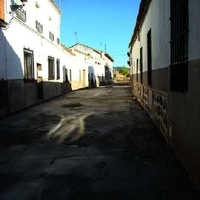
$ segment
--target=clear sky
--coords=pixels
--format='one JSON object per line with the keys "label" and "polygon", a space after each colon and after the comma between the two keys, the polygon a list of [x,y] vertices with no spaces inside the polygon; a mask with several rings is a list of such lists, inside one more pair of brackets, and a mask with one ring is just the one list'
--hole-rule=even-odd
{"label": "clear sky", "polygon": [[113,57],[115,61],[112,66],[122,66],[124,65],[128,67],[127,61],[128,59],[127,55],[128,47],[135,25],[136,20],[139,8],[140,0],[92,0],[54,0],[61,9],[62,13],[61,18],[61,42],[68,47],[72,46],[77,42],[84,44],[91,47],[99,49],[105,51],[105,47],[108,53]]}

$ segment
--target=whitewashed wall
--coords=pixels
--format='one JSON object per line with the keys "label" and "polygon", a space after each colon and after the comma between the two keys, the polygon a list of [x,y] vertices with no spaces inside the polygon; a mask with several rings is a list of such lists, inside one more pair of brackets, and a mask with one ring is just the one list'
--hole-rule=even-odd
{"label": "whitewashed wall", "polygon": [[[85,76],[86,88],[88,85],[88,67],[87,69],[88,64],[86,60],[85,59],[85,55],[76,51],[74,51],[74,52],[76,56],[75,55],[72,71],[72,80],[75,81],[80,81],[80,77],[82,82],[83,78],[83,70],[85,70]],[[81,78],[80,75],[80,71],[81,73]]]}
{"label": "whitewashed wall", "polygon": [[[96,52],[97,51],[93,51],[93,54],[92,55],[94,59],[94,63],[93,65],[94,69],[92,70],[95,72],[91,72],[95,75],[95,79],[96,81],[98,76],[99,76],[101,77],[103,73],[103,76],[105,76],[105,72],[104,61],[101,56],[101,54]],[[97,63],[99,62],[100,64]]]}
{"label": "whitewashed wall", "polygon": [[[147,34],[150,29],[151,29],[152,42],[152,70],[159,69],[166,67],[170,65],[170,19],[169,21],[170,13],[170,1],[162,0],[155,0],[151,2],[149,10],[146,16],[141,29],[138,42],[138,38],[135,43],[134,43],[132,56],[133,58],[133,64],[135,67],[137,58],[140,59],[140,47],[143,47],[143,72],[147,71]],[[136,72],[136,68],[134,68],[134,75]],[[134,64],[135,61],[135,65]]]}
{"label": "whitewashed wall", "polygon": [[[30,0],[26,2],[24,7],[23,8],[26,12],[26,17],[27,15],[26,21],[26,25],[34,29],[35,31],[35,20],[38,20],[43,26],[43,33],[42,35],[47,38],[49,37],[49,31],[50,31],[54,34],[55,38],[60,38],[60,12],[57,6],[50,0],[39,0],[31,1]],[[19,5],[20,5],[23,3],[19,0],[8,0],[7,3],[7,12],[8,14],[11,10],[10,9],[10,5],[15,3]],[[8,18],[10,18],[9,15]]]}
{"label": "whitewashed wall", "polygon": [[131,64],[132,71],[131,69],[132,73],[131,75],[134,74],[138,73],[136,71],[136,67],[137,59],[140,59],[140,46],[141,48],[140,43],[140,42],[137,38],[132,48],[132,54],[130,56],[132,60],[132,66]]}
{"label": "whitewashed wall", "polygon": [[[7,21],[12,20],[8,28],[3,31],[6,41],[6,52],[5,50],[6,58],[6,62],[3,66],[7,67],[7,79],[23,79],[24,75],[24,66],[23,59],[24,61],[23,49],[26,48],[32,50],[34,54],[34,64],[35,78],[37,78],[36,69],[37,62],[38,63],[42,64],[42,72],[43,80],[48,80],[48,56],[53,56],[56,64],[56,58],[60,60],[60,80],[51,80],[62,82],[63,80],[63,73],[62,66],[70,60],[70,56],[64,52],[60,46],[57,42],[57,38],[60,38],[60,15],[59,11],[55,6],[50,0],[40,1],[28,1],[23,8],[26,12],[26,22],[24,23],[17,18],[14,13],[11,16],[10,11],[10,5],[14,3],[21,4],[21,1],[17,0],[11,0],[7,2]],[[43,33],[41,34],[37,32],[35,25],[35,20],[40,20],[40,22],[43,26]],[[54,34],[54,42],[50,41],[49,36],[49,30]],[[36,2],[39,7],[40,8],[36,8]],[[55,66],[55,77],[56,75],[56,65]],[[37,13],[39,9],[40,14]],[[13,15],[15,17],[12,19]]]}

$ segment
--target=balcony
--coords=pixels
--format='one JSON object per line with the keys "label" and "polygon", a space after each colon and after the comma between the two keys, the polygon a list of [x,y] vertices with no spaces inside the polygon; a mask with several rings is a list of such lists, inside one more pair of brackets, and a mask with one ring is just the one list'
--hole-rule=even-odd
{"label": "balcony", "polygon": [[36,20],[36,28],[38,32],[42,34],[43,32],[43,25],[41,24]]}
{"label": "balcony", "polygon": [[15,13],[16,13],[17,18],[18,18],[24,22],[26,22],[26,11],[21,8],[17,9]]}

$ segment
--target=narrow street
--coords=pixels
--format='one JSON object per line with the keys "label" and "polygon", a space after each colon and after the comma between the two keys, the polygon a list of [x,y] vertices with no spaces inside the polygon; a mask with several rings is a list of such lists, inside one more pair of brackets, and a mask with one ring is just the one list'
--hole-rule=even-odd
{"label": "narrow street", "polygon": [[187,175],[180,165],[167,145],[161,134],[151,122],[143,109],[133,98],[129,87],[118,85],[76,91],[29,108],[0,120],[0,200],[54,200],[52,199],[87,200],[97,199],[107,200],[134,200],[159,200],[163,199],[168,200],[189,200],[198,199],[193,190]]}

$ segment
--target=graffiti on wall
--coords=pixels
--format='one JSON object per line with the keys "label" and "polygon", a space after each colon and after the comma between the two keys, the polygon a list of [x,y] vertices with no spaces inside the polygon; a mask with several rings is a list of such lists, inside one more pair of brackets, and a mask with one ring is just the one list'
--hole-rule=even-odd
{"label": "graffiti on wall", "polygon": [[168,107],[168,99],[166,95],[164,94],[158,93],[160,92],[153,91],[153,120],[154,122],[158,127],[163,135],[163,136],[167,137],[168,135],[168,113],[167,115]]}
{"label": "graffiti on wall", "polygon": [[147,86],[142,85],[138,83],[134,84],[134,94],[138,100],[147,112],[148,113],[150,117],[159,129],[166,139],[167,139],[168,135],[168,99],[167,94],[154,90],[151,88]]}
{"label": "graffiti on wall", "polygon": [[143,87],[143,106],[145,110],[149,113],[149,88],[145,87]]}

